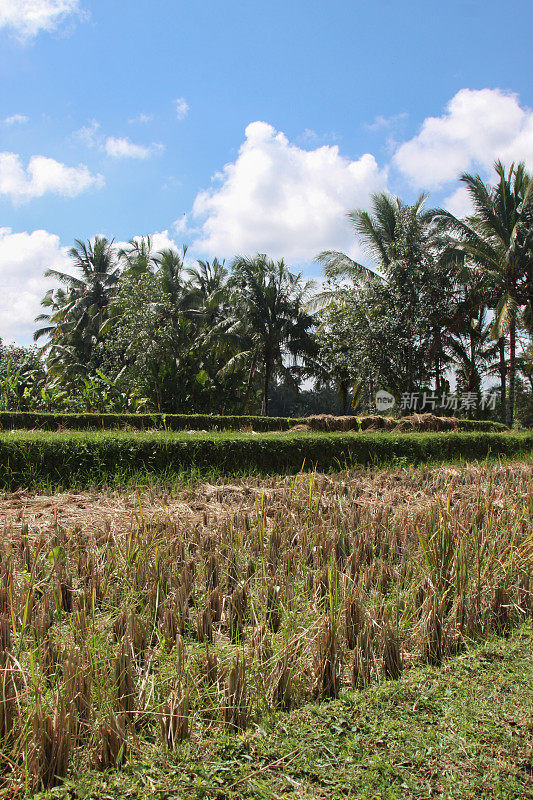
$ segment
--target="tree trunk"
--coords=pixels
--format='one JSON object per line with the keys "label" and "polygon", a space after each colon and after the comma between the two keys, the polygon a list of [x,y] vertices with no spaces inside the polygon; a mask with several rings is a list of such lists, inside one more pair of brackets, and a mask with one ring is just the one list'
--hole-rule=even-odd
{"label": "tree trunk", "polygon": [[342,408],[342,415],[346,415],[347,413],[348,390],[348,386],[345,384],[341,384],[340,390],[341,388]]}
{"label": "tree trunk", "polygon": [[514,421],[515,389],[516,365],[516,322],[513,318],[510,325],[510,346],[509,369],[509,396],[507,424],[511,427]]}
{"label": "tree trunk", "polygon": [[504,425],[506,422],[506,413],[507,403],[506,396],[507,392],[506,387],[506,382],[507,368],[505,362],[505,341],[503,336],[499,338],[498,342],[500,365],[499,369],[500,375],[501,397],[501,403],[500,420]]}
{"label": "tree trunk", "polygon": [[243,413],[246,413],[246,410],[253,381],[255,374],[257,362],[258,357],[256,352],[254,352],[250,369],[248,377],[246,389],[242,405]]}
{"label": "tree trunk", "polygon": [[[472,331],[470,331],[470,363],[468,381],[468,391],[473,392],[475,388],[474,386],[475,366],[475,342],[474,335]],[[472,410],[469,406],[467,413],[467,418],[470,419],[472,418]]]}
{"label": "tree trunk", "polygon": [[435,390],[437,395],[441,394],[442,376],[441,358],[442,348],[441,333],[438,329],[435,333],[435,357],[434,361],[435,371]]}
{"label": "tree trunk", "polygon": [[271,375],[271,366],[269,362],[265,360],[264,369],[264,376],[263,393],[261,409],[261,416],[268,416],[268,392],[270,383]]}

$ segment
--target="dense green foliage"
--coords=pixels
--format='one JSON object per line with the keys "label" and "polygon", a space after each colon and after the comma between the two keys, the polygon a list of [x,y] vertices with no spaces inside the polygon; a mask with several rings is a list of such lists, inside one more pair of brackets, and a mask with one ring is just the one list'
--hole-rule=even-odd
{"label": "dense green foliage", "polygon": [[[461,221],[443,209],[426,209],[426,194],[411,205],[382,192],[372,196],[370,209],[354,209],[348,213],[354,233],[369,257],[365,265],[338,251],[324,251],[316,257],[324,268],[325,286],[318,294],[283,262],[260,254],[236,257],[228,267],[221,260],[191,262],[184,249],[155,251],[151,237],[137,238],[121,249],[99,236],[86,244],[78,240],[70,252],[74,274],[47,271],[63,285],[46,293],[35,339],[43,342],[42,350],[0,349],[0,407],[6,410],[78,412],[157,412],[231,415],[269,413],[272,398],[274,413],[297,416],[314,411],[373,412],[378,389],[393,394],[397,410],[449,412],[451,408],[466,417],[532,423],[531,337],[533,320],[533,185],[523,164],[505,166],[495,163],[496,185],[487,185],[479,175],[462,174],[474,213]],[[450,386],[456,384],[455,398],[450,401]],[[493,395],[490,404],[485,400],[488,387]],[[430,408],[425,398],[434,397]]]}
{"label": "dense green foliage", "polygon": [[[194,268],[186,258],[186,247],[181,254],[172,250],[154,251],[150,238],[133,240],[127,248],[117,251],[109,241],[99,238],[87,247],[80,242],[70,251],[80,278],[48,271],[68,286],[48,293],[42,303],[50,312],[40,316],[47,324],[36,332],[36,339],[47,337],[45,346],[49,392],[53,395],[55,411],[141,411],[145,409],[177,413],[187,412],[241,414],[260,405],[264,414],[268,411],[268,388],[278,375],[289,381],[301,373],[300,365],[317,348],[309,333],[314,319],[303,309],[309,287],[281,261],[276,262],[259,255],[252,259],[236,259],[230,272],[217,258],[212,263],[199,261]],[[47,408],[46,399],[38,394],[17,406],[22,409]]]}
{"label": "dense green foliage", "polygon": [[337,471],[352,464],[413,463],[459,459],[471,460],[501,455],[511,457],[533,450],[533,433],[448,432],[444,433],[269,433],[252,435],[240,433],[86,432],[57,433],[12,431],[0,435],[0,489],[11,489],[48,484],[74,487],[132,482],[160,482],[175,479],[181,475],[206,476],[280,473],[291,474],[304,470]]}
{"label": "dense green foliage", "polygon": [[500,419],[511,425],[515,417],[515,393],[525,391],[521,376],[517,381],[518,370],[527,379],[523,355],[517,358],[517,335],[522,333],[524,355],[530,348],[533,288],[533,191],[523,163],[506,171],[499,161],[495,166],[497,182],[494,187],[487,186],[479,176],[462,175],[475,213],[464,221],[443,210],[424,210],[424,195],[412,207],[384,194],[374,195],[372,212],[357,209],[349,214],[355,232],[378,268],[371,270],[342,253],[327,250],[318,256],[330,283],[320,299],[327,304],[322,316],[322,351],[334,365],[333,374],[342,393],[348,385],[356,386],[355,402],[368,401],[377,388],[386,388],[398,398],[404,393],[420,393],[431,385],[438,396],[449,391],[449,372],[454,371],[458,391],[476,397],[477,415],[483,381],[499,376]]}
{"label": "dense green foliage", "polygon": [[327,329],[332,332],[338,331],[338,316],[351,326],[351,360],[359,367],[359,378],[372,387],[389,389],[397,397],[429,385],[434,370],[436,392],[441,393],[443,355],[439,340],[439,334],[453,299],[454,279],[453,269],[440,263],[439,231],[434,222],[434,212],[424,210],[425,196],[421,196],[414,205],[409,206],[384,194],[376,194],[373,199],[373,214],[360,210],[349,213],[354,230],[364,243],[379,271],[370,271],[342,254],[328,251],[318,257],[325,267],[326,276],[334,281],[349,278],[353,287],[337,284],[334,291],[333,319],[325,318]]}
{"label": "dense green foliage", "polygon": [[[4,347],[0,340],[0,411],[7,409],[18,409],[36,405],[37,398],[43,399],[44,387],[46,376],[44,365],[36,348],[28,348],[13,346]],[[42,407],[47,407],[42,403],[37,404]]]}

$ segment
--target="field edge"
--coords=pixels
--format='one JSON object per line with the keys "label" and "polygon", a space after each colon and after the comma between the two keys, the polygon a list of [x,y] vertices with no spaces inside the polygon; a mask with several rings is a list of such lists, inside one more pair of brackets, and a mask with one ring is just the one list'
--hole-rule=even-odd
{"label": "field edge", "polygon": [[0,490],[6,491],[43,486],[79,487],[141,483],[170,483],[182,478],[276,474],[293,474],[304,471],[338,472],[353,466],[382,466],[481,460],[488,458],[510,458],[526,455],[533,451],[533,433],[446,432],[406,433],[299,433],[291,434],[267,433],[250,435],[238,433],[196,434],[173,433],[77,432],[63,433],[15,432],[0,435]]}
{"label": "field edge", "polygon": [[290,797],[309,798],[384,798],[394,800],[440,796],[456,800],[473,800],[478,797],[517,800],[533,796],[533,662],[531,658],[533,632],[531,621],[520,626],[507,638],[491,638],[438,667],[424,666],[407,671],[399,680],[379,683],[361,692],[347,692],[337,700],[273,715],[243,735],[219,736],[206,745],[186,744],[169,757],[134,763],[122,771],[105,774],[88,773],[68,781],[60,788],[33,797],[96,800],[111,798],[193,800],[206,797],[240,799]]}

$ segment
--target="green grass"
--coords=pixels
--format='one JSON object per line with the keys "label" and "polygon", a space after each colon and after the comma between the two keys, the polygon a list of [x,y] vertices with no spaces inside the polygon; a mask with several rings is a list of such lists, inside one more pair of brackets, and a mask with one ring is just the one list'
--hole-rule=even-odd
{"label": "green grass", "polygon": [[226,475],[273,474],[293,474],[303,470],[338,471],[353,465],[397,465],[483,459],[491,457],[513,457],[526,455],[533,450],[533,433],[452,432],[438,433],[270,433],[250,434],[235,432],[127,432],[121,431],[52,433],[41,431],[15,431],[0,434],[0,489],[9,490],[25,487],[87,487],[107,485],[148,484],[165,484],[189,478],[214,478]]}
{"label": "green grass", "polygon": [[476,799],[523,800],[533,797],[533,635],[530,622],[517,629],[508,639],[493,639],[436,668],[425,666],[408,671],[397,682],[386,682],[343,695],[339,700],[305,707],[294,712],[276,714],[241,736],[218,737],[209,744],[188,743],[177,750],[169,764],[168,758],[137,763],[119,772],[106,774],[86,773],[44,797],[99,799],[108,798],[198,800],[202,798],[300,798],[304,800],[319,798],[351,798],[361,800],[423,800],[437,797],[458,800]]}

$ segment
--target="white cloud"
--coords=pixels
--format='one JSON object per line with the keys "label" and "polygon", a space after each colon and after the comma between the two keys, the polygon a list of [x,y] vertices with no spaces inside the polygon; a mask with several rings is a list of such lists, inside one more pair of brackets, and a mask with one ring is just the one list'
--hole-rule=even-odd
{"label": "white cloud", "polygon": [[164,249],[171,249],[177,251],[179,248],[175,241],[169,234],[168,230],[165,230],[151,234],[152,246],[155,251],[160,251]]}
{"label": "white cloud", "polygon": [[128,120],[129,124],[147,124],[155,119],[153,114],[140,113],[137,117],[132,118]]}
{"label": "white cloud", "polygon": [[[165,249],[169,249],[177,251],[180,249],[176,242],[170,235],[168,230],[165,230],[148,234],[151,240],[152,252],[155,253]],[[128,249],[130,243],[125,241],[117,241],[113,243],[117,252],[124,249]],[[134,241],[140,242],[147,236],[137,235],[132,237]]]}
{"label": "white cloud", "polygon": [[199,231],[190,225],[190,221],[188,213],[183,213],[182,217],[174,222],[173,227],[177,234],[182,234],[199,233]]}
{"label": "white cloud", "polygon": [[[45,269],[52,268],[74,274],[72,262],[68,254],[68,248],[62,245],[58,236],[43,230],[15,233],[9,228],[0,228],[0,284],[2,288],[0,295],[0,338],[5,342],[17,341],[22,344],[30,344],[36,326],[34,322],[35,317],[43,311],[39,303],[47,290],[59,286],[56,280],[44,277]],[[167,248],[178,250],[178,246],[167,230],[151,233],[152,245],[155,252]],[[127,246],[127,242],[115,242],[116,249]]]}
{"label": "white cloud", "polygon": [[80,10],[79,0],[0,0],[0,29],[5,28],[10,30],[17,34],[20,38],[27,39],[35,37],[41,31],[50,31],[56,29],[60,23]]}
{"label": "white cloud", "polygon": [[34,319],[41,311],[40,302],[46,290],[54,284],[42,274],[49,267],[68,272],[69,262],[67,248],[61,246],[59,237],[44,230],[15,233],[9,228],[0,228],[0,282],[2,289],[0,296],[0,336],[4,342],[17,341],[21,343],[30,343],[35,328]]}
{"label": "white cloud", "polygon": [[133,142],[127,137],[104,136],[101,132],[101,125],[97,120],[93,119],[87,125],[76,131],[73,135],[74,139],[91,148],[97,148],[106,153],[109,157],[114,158],[123,159],[127,158],[145,160],[164,150],[164,145],[157,143],[153,143],[149,146],[138,144]]}
{"label": "white cloud", "polygon": [[449,196],[443,201],[443,206],[458,218],[463,218],[473,213],[473,206],[466,186],[460,186]]}
{"label": "white cloud", "polygon": [[185,98],[181,97],[174,101],[176,109],[176,114],[178,119],[184,119],[187,115],[189,110],[189,106]]}
{"label": "white cloud", "polygon": [[85,165],[70,167],[51,158],[39,155],[32,156],[25,170],[19,155],[9,152],[0,152],[0,196],[8,197],[15,203],[19,203],[51,193],[57,194],[69,197],[74,197],[91,188],[100,188],[105,183],[102,175],[93,175]]}
{"label": "white cloud", "polygon": [[9,126],[19,124],[23,124],[27,123],[30,119],[26,116],[21,114],[14,114],[14,115],[7,117],[3,120],[4,124]]}
{"label": "white cloud", "polygon": [[384,129],[388,129],[407,119],[408,115],[405,111],[389,117],[381,115],[377,115],[372,123],[366,123],[365,126],[368,130],[375,131]]}
{"label": "white cloud", "polygon": [[95,147],[99,145],[100,135],[99,136],[100,124],[96,119],[91,119],[89,123],[78,130],[73,134],[73,138],[90,147]]}
{"label": "white cloud", "polygon": [[[169,230],[164,230],[162,231],[149,234],[152,246],[152,251],[155,253],[165,249],[171,249],[176,251],[179,249],[178,246],[174,240],[169,234]],[[117,250],[127,246],[128,243],[118,243]],[[134,240],[140,242],[143,237],[139,235],[133,237]]]}
{"label": "white cloud", "polygon": [[353,161],[341,156],[338,146],[324,146],[310,150],[302,149],[289,141],[285,135],[264,122],[252,122],[246,129],[245,138],[236,161],[225,166],[222,173],[214,177],[220,184],[197,195],[193,209],[194,216],[203,220],[200,237],[195,243],[195,248],[208,254],[229,257],[237,253],[265,252],[275,257],[283,256],[296,262],[310,260],[322,249],[353,249],[354,238],[346,218],[346,212],[352,208],[367,205],[370,193],[385,188],[387,174],[379,168],[373,155],[366,154]]}
{"label": "white cloud", "polygon": [[462,171],[474,169],[488,172],[496,158],[500,158],[505,162],[524,160],[533,165],[533,111],[520,105],[518,95],[497,89],[484,89],[480,90],[462,89],[449,102],[443,115],[439,117],[427,117],[415,137],[399,146],[393,160],[397,168],[416,186],[436,188],[456,179]]}
{"label": "white cloud", "polygon": [[105,142],[104,148],[108,156],[115,158],[147,159],[151,157],[156,153],[164,149],[163,145],[154,143],[149,147],[133,143],[128,138],[108,137]]}

